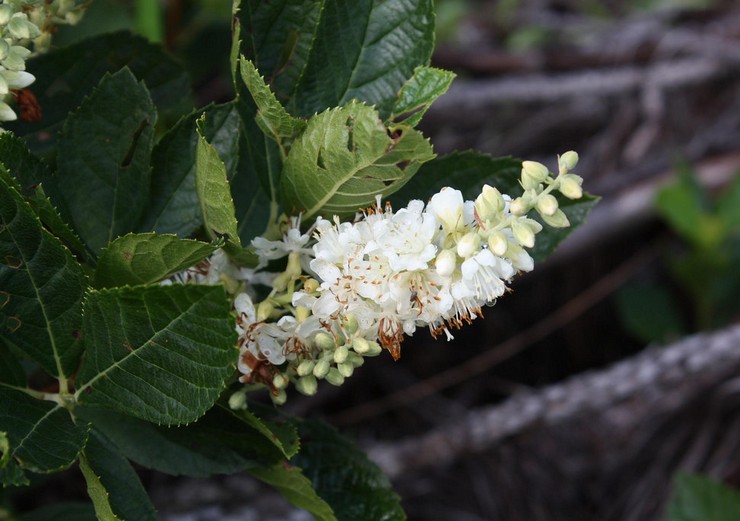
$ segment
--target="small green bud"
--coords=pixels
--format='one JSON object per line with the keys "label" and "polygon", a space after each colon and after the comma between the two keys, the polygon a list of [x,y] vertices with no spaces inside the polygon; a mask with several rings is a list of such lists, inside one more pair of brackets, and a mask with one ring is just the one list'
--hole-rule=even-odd
{"label": "small green bud", "polygon": [[437,256],[435,260],[435,268],[438,274],[443,277],[448,277],[455,271],[457,260],[457,256],[453,250],[442,250]]}
{"label": "small green bud", "polygon": [[382,351],[382,347],[376,342],[368,342],[369,348],[369,350],[363,355],[366,356],[371,357],[379,355]]}
{"label": "small green bud", "polygon": [[357,337],[352,340],[352,347],[357,353],[361,354],[365,354],[369,352],[370,348],[370,343],[365,339],[361,337]]}
{"label": "small green bud", "polygon": [[274,309],[273,304],[266,299],[258,304],[256,315],[256,321],[261,322],[266,321],[270,316]]}
{"label": "small green bud", "polygon": [[547,179],[549,175],[549,171],[546,166],[538,162],[530,161],[522,161],[521,182],[525,190],[537,189],[537,187]]}
{"label": "small green bud", "polygon": [[30,39],[35,38],[40,35],[40,31],[36,25],[29,21],[26,14],[17,12],[12,15],[6,27],[7,31],[11,34],[12,37],[20,40],[25,39]]}
{"label": "small green bud", "polygon": [[354,371],[354,365],[348,362],[346,362],[338,364],[337,368],[340,374],[346,378],[347,378],[351,377]]}
{"label": "small green bud", "polygon": [[542,215],[552,216],[556,212],[558,208],[558,203],[555,197],[550,194],[543,194],[538,197],[536,205],[538,212]]}
{"label": "small green bud", "polygon": [[300,323],[302,323],[310,317],[312,313],[311,309],[303,306],[296,306],[295,310],[295,314],[296,320]]}
{"label": "small green bud", "polygon": [[486,184],[484,185],[481,194],[475,199],[475,207],[478,217],[484,221],[493,219],[504,209],[504,201],[500,192],[496,189]]}
{"label": "small green bud", "polygon": [[355,368],[358,367],[362,366],[364,363],[364,358],[360,355],[354,352],[350,352],[348,355],[347,362],[352,364]]}
{"label": "small green bud", "polygon": [[335,363],[340,364],[345,362],[349,353],[347,345],[342,345],[337,347],[334,353],[333,359]]}
{"label": "small green bud", "polygon": [[275,389],[282,389],[286,388],[289,383],[289,379],[281,373],[276,373],[273,378],[272,384]]}
{"label": "small green bud", "polygon": [[330,369],[330,362],[325,358],[320,359],[315,365],[313,369],[313,375],[317,378],[321,379],[325,378]]}
{"label": "small green bud", "polygon": [[509,242],[507,238],[503,233],[499,231],[491,234],[488,239],[488,244],[490,249],[496,256],[503,257],[507,251]]}
{"label": "small green bud", "polygon": [[270,395],[271,399],[275,405],[283,405],[287,400],[287,394],[285,390],[284,389],[280,389],[275,393],[271,393]]}
{"label": "small green bud", "polygon": [[350,336],[356,333],[359,327],[358,321],[355,315],[349,314],[343,317],[342,323],[345,330]]}
{"label": "small green bud", "polygon": [[[0,38],[0,61],[5,60],[8,55],[10,52],[10,46],[5,40],[5,39]],[[4,7],[1,4],[0,7]]]}
{"label": "small green bud", "polygon": [[320,350],[324,351],[331,350],[335,348],[335,340],[333,336],[327,333],[323,332],[318,332],[314,338],[314,343]]}
{"label": "small green bud", "polygon": [[511,228],[515,239],[523,246],[529,248],[533,247],[535,242],[535,236],[531,228],[526,224],[515,218],[511,223]]}
{"label": "small green bud", "polygon": [[579,158],[578,154],[574,151],[569,151],[558,157],[559,170],[561,174],[566,173],[574,169],[578,162]]}
{"label": "small green bud", "polygon": [[522,197],[518,197],[511,202],[510,207],[510,211],[513,215],[518,216],[524,215],[529,211],[530,205]]}
{"label": "small green bud", "polygon": [[340,386],[344,383],[345,377],[341,374],[337,368],[332,367],[329,371],[326,376],[326,381],[335,386]]}
{"label": "small green bud", "polygon": [[296,369],[297,374],[300,376],[305,376],[313,373],[314,368],[316,364],[313,360],[303,360]]}
{"label": "small green bud", "polygon": [[6,25],[10,19],[13,13],[13,7],[7,4],[2,4],[0,7],[0,26]]}
{"label": "small green bud", "polygon": [[566,174],[559,177],[558,179],[560,183],[559,190],[563,195],[570,199],[577,199],[581,197],[583,192],[581,186],[583,180],[580,176],[573,174]]}
{"label": "small green bud", "polygon": [[246,393],[244,390],[240,390],[233,393],[229,398],[228,402],[230,409],[235,410],[242,410],[247,408],[247,404]]}
{"label": "small green bud", "polygon": [[548,216],[544,215],[542,217],[545,222],[550,226],[556,228],[561,228],[568,227],[570,224],[568,218],[562,210],[558,209],[552,216]]}
{"label": "small green bud", "polygon": [[462,238],[457,244],[457,254],[463,258],[467,258],[478,252],[481,238],[477,232],[470,232],[465,235]]}
{"label": "small green bud", "polygon": [[292,279],[297,279],[302,273],[302,269],[300,261],[300,253],[295,251],[291,251],[288,256],[288,261],[286,269],[286,274]]}
{"label": "small green bud", "polygon": [[316,377],[312,375],[308,375],[302,377],[297,380],[295,385],[296,389],[299,392],[307,396],[311,396],[316,394],[318,386],[318,383]]}
{"label": "small green bud", "polygon": [[311,294],[318,290],[320,283],[316,280],[312,278],[309,278],[304,281],[303,286],[303,291],[308,294]]}

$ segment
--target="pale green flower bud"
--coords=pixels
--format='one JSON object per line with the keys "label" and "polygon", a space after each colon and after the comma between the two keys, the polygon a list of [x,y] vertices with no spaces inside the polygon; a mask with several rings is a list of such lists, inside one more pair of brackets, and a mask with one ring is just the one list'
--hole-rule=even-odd
{"label": "pale green flower bud", "polygon": [[313,369],[313,375],[317,378],[321,379],[326,376],[330,369],[330,362],[325,357],[316,363]]}
{"label": "pale green flower bud", "polygon": [[506,236],[501,232],[494,232],[489,236],[488,241],[489,248],[495,256],[503,257],[507,251],[509,242]]}
{"label": "pale green flower bud", "polygon": [[244,390],[240,390],[233,393],[229,398],[228,402],[230,409],[235,410],[242,410],[247,408],[247,404],[246,393]]}
{"label": "pale green flower bud", "polygon": [[558,208],[558,203],[555,197],[550,194],[542,194],[538,199],[536,205],[538,212],[542,215],[552,216],[556,212]]}
{"label": "pale green flower bud", "polygon": [[315,345],[323,351],[330,350],[334,348],[336,344],[334,338],[330,334],[323,332],[318,332],[314,338]]}
{"label": "pale green flower bud", "polygon": [[382,351],[382,347],[376,342],[372,341],[374,342],[368,342],[369,348],[369,350],[363,355],[366,356],[371,357],[379,355]]}
{"label": "pale green flower bud", "polygon": [[9,86],[2,73],[0,73],[0,99],[9,92]]}
{"label": "pale green flower bud", "polygon": [[272,386],[276,389],[284,389],[289,384],[289,380],[286,376],[281,373],[277,373],[273,378],[272,382]]}
{"label": "pale green flower bud", "polygon": [[312,278],[310,278],[304,281],[303,288],[304,292],[308,294],[311,294],[318,290],[319,286],[320,288],[320,283],[316,280]]}
{"label": "pale green flower bud", "polygon": [[558,178],[560,182],[559,191],[565,196],[570,199],[577,199],[581,197],[583,192],[581,186],[583,180],[580,176],[573,174],[565,174]]}
{"label": "pale green flower bud", "polygon": [[30,22],[26,14],[24,13],[16,13],[11,16],[6,27],[12,37],[20,40],[23,39],[30,39],[35,38],[41,34],[37,26]]}
{"label": "pale green flower bud", "polygon": [[303,360],[296,369],[297,374],[300,376],[306,376],[313,373],[314,368],[316,364],[311,360]]}
{"label": "pale green flower bud", "polygon": [[435,268],[438,274],[443,277],[449,277],[454,271],[456,267],[457,257],[454,251],[450,250],[442,250],[437,256],[435,260]]}
{"label": "pale green flower bud", "polygon": [[335,363],[340,364],[346,361],[349,351],[347,345],[342,345],[337,347],[334,353],[333,359]]}
{"label": "pale green flower bud", "polygon": [[537,189],[537,187],[547,179],[549,175],[549,171],[546,166],[538,162],[530,161],[522,161],[521,182],[525,190]]}
{"label": "pale green flower bud", "polygon": [[569,220],[562,210],[558,209],[552,216],[543,215],[542,218],[549,226],[557,228],[562,228],[570,226]]}
{"label": "pale green flower bud", "polygon": [[354,371],[354,364],[347,362],[337,364],[337,368],[339,372],[343,377],[347,378],[351,377]]}
{"label": "pale green flower bud", "polygon": [[256,322],[263,322],[267,320],[270,316],[274,309],[274,306],[268,301],[266,300],[259,303],[256,312]]}
{"label": "pale green flower bud", "polygon": [[481,194],[475,199],[475,208],[479,218],[483,220],[490,220],[496,217],[503,209],[505,204],[502,195],[497,189],[486,184],[484,185]]}
{"label": "pale green flower bud", "polygon": [[344,383],[345,377],[341,374],[337,368],[331,367],[325,378],[327,382],[328,382],[332,385],[336,386],[340,386]]}
{"label": "pale green flower bud", "polygon": [[352,340],[352,346],[355,352],[361,354],[367,354],[370,350],[370,343],[365,339],[361,337],[357,337]]}
{"label": "pale green flower bud", "polygon": [[343,316],[343,326],[346,332],[350,335],[356,333],[359,327],[358,321],[355,315],[351,314]]}
{"label": "pale green flower bud", "polygon": [[569,151],[558,157],[559,170],[561,174],[563,174],[574,169],[578,162],[579,158],[578,154],[574,151]]}
{"label": "pale green flower bud", "polygon": [[350,352],[347,359],[347,362],[352,364],[355,367],[359,367],[363,365],[364,363],[364,358],[360,355],[354,352]]}
{"label": "pale green flower bud", "polygon": [[295,317],[298,322],[302,323],[310,317],[312,313],[311,309],[304,306],[296,306],[295,311]]}
{"label": "pale green flower bud", "polygon": [[457,253],[460,257],[464,258],[468,258],[474,254],[479,250],[480,242],[480,235],[476,232],[469,232],[458,242],[457,247]]}
{"label": "pale green flower bud", "polygon": [[286,270],[276,276],[273,280],[272,283],[273,288],[278,292],[282,292],[286,290],[289,282],[290,282],[291,278],[290,274]]}
{"label": "pale green flower bud", "polygon": [[280,389],[275,394],[271,393],[270,395],[272,402],[276,405],[283,405],[287,400],[287,394],[285,390],[284,389]]}
{"label": "pale green flower bud", "polygon": [[296,390],[301,393],[307,396],[312,396],[316,394],[318,386],[318,383],[316,377],[312,375],[308,375],[300,378],[296,381],[295,386]]}
{"label": "pale green flower bud", "polygon": [[11,46],[5,58],[2,59],[2,64],[6,69],[16,71],[21,71],[25,70],[25,58],[31,54],[31,51],[21,46]]}
{"label": "pale green flower bud", "polygon": [[0,26],[5,26],[9,21],[14,11],[13,7],[7,4],[2,4],[0,7]]}
{"label": "pale green flower bud", "polygon": [[291,279],[297,279],[302,273],[302,269],[300,261],[300,253],[295,251],[291,251],[288,256],[288,261],[286,269],[286,272]]}
{"label": "pale green flower bud", "polygon": [[516,216],[520,216],[525,214],[529,211],[530,205],[522,197],[518,197],[512,201],[509,208],[511,213]]}
{"label": "pale green flower bud", "polygon": [[523,246],[529,248],[533,247],[535,242],[535,235],[531,228],[525,223],[518,219],[512,221],[511,228],[515,239]]}
{"label": "pale green flower bud", "polygon": [[17,119],[17,115],[15,113],[10,107],[10,106],[0,100],[0,121],[13,121]]}
{"label": "pale green flower bud", "polygon": [[4,61],[10,52],[10,45],[4,39],[0,38],[0,61]]}

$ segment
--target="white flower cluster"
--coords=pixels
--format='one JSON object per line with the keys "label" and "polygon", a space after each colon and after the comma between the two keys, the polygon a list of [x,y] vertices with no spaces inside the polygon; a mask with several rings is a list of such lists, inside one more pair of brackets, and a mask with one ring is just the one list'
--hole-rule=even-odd
{"label": "white flower cluster", "polygon": [[[9,103],[17,93],[11,92],[28,87],[35,81],[35,77],[26,71],[26,60],[32,53],[30,48],[33,44],[34,52],[42,52],[48,48],[55,25],[63,23],[74,24],[80,19],[84,10],[89,2],[81,0],[0,0],[0,122],[16,120],[18,116]],[[22,104],[19,99],[16,104]]]}
{"label": "white flower cluster", "polygon": [[[570,172],[579,159],[574,151],[559,157],[559,175],[553,176],[541,163],[523,162],[521,182],[525,193],[515,200],[486,184],[475,201],[464,201],[461,191],[445,187],[426,203],[416,200],[396,212],[379,202],[352,222],[319,218],[310,229],[302,234],[298,217],[284,221],[280,240],[256,239],[252,242],[261,262],[255,271],[231,267],[222,252],[208,262],[179,275],[177,280],[212,283],[224,280],[234,295],[240,353],[238,365],[242,383],[268,385],[277,404],[286,400],[285,388],[291,383],[303,394],[315,394],[319,379],[340,386],[367,357],[378,355],[386,348],[397,360],[404,335],[412,335],[418,326],[428,327],[435,336],[441,333],[452,339],[451,331],[481,315],[481,308],[503,295],[515,273],[533,270],[533,259],[524,248],[532,248],[542,224],[525,216],[533,208],[549,226],[562,227],[570,225],[551,192],[558,191],[570,199],[581,197],[581,178]],[[258,282],[272,288],[268,296],[255,307],[252,288]],[[268,263],[287,257],[284,271],[266,276]],[[241,403],[237,393],[233,405]]]}

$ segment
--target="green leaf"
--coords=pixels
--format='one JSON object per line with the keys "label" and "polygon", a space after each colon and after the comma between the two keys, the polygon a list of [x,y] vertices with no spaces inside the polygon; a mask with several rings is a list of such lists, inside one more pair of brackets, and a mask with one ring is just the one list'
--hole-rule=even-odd
{"label": "green leaf", "polygon": [[106,73],[114,73],[127,66],[149,89],[153,101],[160,113],[182,112],[190,110],[193,104],[190,88],[190,79],[181,66],[159,46],[150,43],[140,37],[127,32],[118,32],[98,36],[70,46],[37,56],[27,62],[28,69],[33,71],[36,80],[30,88],[37,96],[44,117],[40,123],[13,122],[4,126],[21,136],[25,136],[34,152],[55,146],[55,136],[68,114],[79,106],[84,96],[88,95]]}
{"label": "green leaf", "polygon": [[174,235],[145,233],[143,234],[128,234],[113,241],[102,252],[96,266],[93,285],[98,288],[131,285],[150,284],[163,279],[170,275],[194,266],[216,250],[215,245],[193,240],[180,239]]}
{"label": "green leaf", "polygon": [[137,475],[127,460],[109,444],[106,439],[93,430],[86,446],[80,459],[80,466],[88,485],[88,493],[93,501],[98,518],[105,520],[144,521],[157,519],[156,513]]}
{"label": "green leaf", "polygon": [[9,442],[10,456],[21,468],[35,472],[53,472],[67,467],[75,461],[87,438],[87,426],[83,424],[75,424],[68,411],[59,404],[48,401],[38,400],[21,391],[0,388],[0,423],[5,431]]}
{"label": "green leaf", "polygon": [[401,88],[412,74],[415,68],[429,63],[434,42],[434,16],[432,0],[411,0],[403,2],[386,2],[374,0],[359,0],[351,3],[325,2],[318,25],[315,30],[315,40],[295,94],[296,115],[309,115],[329,107],[345,104],[354,98],[376,106],[383,119],[387,118]]}
{"label": "green leaf", "polygon": [[[21,388],[26,386],[27,382],[25,371],[18,360],[7,348],[4,344],[0,344],[0,385],[5,384],[8,386]],[[4,298],[1,293],[0,298]]]}
{"label": "green leaf", "polygon": [[29,482],[25,475],[15,460],[11,458],[12,452],[9,439],[6,432],[0,431],[0,483],[3,487],[8,486],[23,486],[28,484]]}
{"label": "green leaf", "polygon": [[620,317],[626,328],[644,342],[666,342],[678,338],[685,333],[685,327],[674,298],[666,288],[656,285],[634,285],[622,288],[616,294],[616,301]]}
{"label": "green leaf", "polygon": [[[249,474],[274,487],[292,504],[311,513],[317,521],[337,521],[337,518],[329,505],[319,496],[313,488],[310,480],[297,467],[289,467],[282,464],[276,466],[253,469],[249,469]],[[345,518],[349,519],[369,519],[373,518]]]}
{"label": "green leaf", "polygon": [[204,136],[203,127],[205,116],[198,120],[198,142],[196,147],[195,182],[202,215],[207,234],[215,241],[225,237],[227,241],[227,246],[240,247],[240,242],[237,227],[234,204],[232,199],[225,166],[214,147],[208,143]]}
{"label": "green leaf", "polygon": [[679,166],[679,178],[677,182],[661,189],[657,194],[655,203],[658,211],[674,230],[685,239],[695,244],[702,244],[708,239],[703,226],[706,214],[706,207],[705,194],[695,178],[692,172],[686,165]]}
{"label": "green leaf", "polygon": [[[519,181],[521,170],[521,161],[508,157],[493,158],[489,155],[474,151],[452,153],[423,164],[419,171],[404,188],[390,199],[393,205],[398,208],[406,205],[411,198],[426,201],[443,187],[450,186],[461,191],[466,200],[474,200],[481,192],[483,185],[488,184],[513,197],[520,195],[522,191]],[[528,251],[537,263],[543,260],[575,229],[583,223],[598,199],[585,193],[581,199],[571,200],[557,196],[560,207],[569,219],[571,227],[557,229],[546,226],[536,237],[535,247]],[[539,220],[533,211],[532,218]]]}
{"label": "green leaf", "polygon": [[105,407],[156,423],[177,424],[193,422],[212,406],[224,386],[225,379],[231,374],[236,357],[236,338],[230,306],[222,286],[171,285],[108,289],[91,292],[86,300],[83,332],[88,347],[77,380],[77,397],[81,403]]}
{"label": "green leaf", "polygon": [[726,229],[728,233],[737,233],[740,229],[740,175],[736,174],[735,178],[723,192],[717,202],[717,208],[719,216],[723,219]]}
{"label": "green leaf", "polygon": [[13,184],[18,184],[17,188],[39,217],[44,226],[66,243],[79,252],[84,252],[84,245],[64,220],[45,192],[45,187],[50,187],[57,201],[61,200],[47,165],[38,157],[31,153],[24,142],[9,132],[0,134],[0,156],[2,163],[8,170],[14,179]]}
{"label": "green leaf", "polygon": [[241,120],[234,103],[228,103],[199,110],[181,119],[173,128],[169,130],[155,146],[152,153],[152,170],[150,194],[150,200],[139,227],[140,231],[154,231],[162,233],[173,233],[183,237],[189,236],[203,224],[202,214],[199,206],[195,180],[196,149],[200,140],[196,131],[196,122],[205,111],[206,117],[202,126],[205,139],[215,148],[219,156],[224,162],[229,179],[235,175],[239,156],[239,145]]}
{"label": "green leaf", "polygon": [[402,88],[394,105],[389,119],[396,122],[402,122],[409,126],[416,126],[430,106],[435,100],[447,91],[456,75],[452,72],[430,67],[417,67],[413,75]]}
{"label": "green leaf", "polygon": [[59,143],[64,152],[58,159],[58,187],[69,211],[73,226],[91,251],[95,254],[114,238],[134,230],[147,203],[150,178],[149,165],[156,113],[146,87],[136,79],[128,69],[124,69],[112,75],[106,75],[92,94],[84,100],[78,111],[71,115],[65,123]]}
{"label": "green leaf", "polygon": [[306,124],[304,120],[291,116],[277,100],[272,92],[251,61],[247,60],[242,57],[240,61],[240,68],[242,80],[249,90],[258,109],[256,114],[255,120],[264,133],[280,145],[283,157],[287,154],[287,149],[294,138],[305,129]]}
{"label": "green leaf", "polygon": [[396,191],[413,176],[422,164],[434,157],[431,146],[418,131],[401,125],[394,129],[398,134],[390,136],[373,108],[353,101],[348,106],[331,109],[311,118],[305,131],[293,145],[285,162],[281,182],[285,208],[292,213],[304,212],[304,217],[309,218],[318,213],[345,215],[353,215],[360,207],[372,205],[377,194],[387,195]]}
{"label": "green leaf", "polygon": [[740,492],[704,476],[682,474],[676,479],[674,495],[668,507],[668,516],[670,521],[735,521],[740,518]]}
{"label": "green leaf", "polygon": [[[85,409],[81,414],[86,420],[90,421],[128,458],[140,465],[172,475],[186,475],[196,477],[206,477],[216,474],[229,474],[252,468],[272,465],[285,460],[284,444],[297,447],[297,433],[294,428],[286,438],[278,426],[262,423],[260,429],[229,409],[218,406],[210,410],[196,422],[186,426],[176,427],[163,427],[105,410]],[[279,438],[273,431],[282,433]]]}
{"label": "green leaf", "polygon": [[65,502],[42,507],[31,512],[23,514],[18,521],[57,521],[61,520],[68,521],[96,521],[96,518],[93,506],[89,503],[71,502]]}
{"label": "green leaf", "polygon": [[300,452],[290,461],[303,470],[304,474],[310,479],[316,492],[331,506],[338,519],[393,521],[403,521],[406,517],[400,505],[400,498],[392,489],[388,480],[377,466],[368,459],[366,454],[355,446],[351,441],[326,424],[306,421],[300,424],[299,431],[303,445]]}
{"label": "green leaf", "polygon": [[42,228],[39,220],[17,191],[9,186],[0,176],[0,292],[0,338],[8,345],[13,346],[40,364],[47,372],[62,378],[72,375],[77,368],[82,347],[79,337],[81,322],[82,300],[87,287],[86,277],[81,267],[59,240]]}
{"label": "green leaf", "polygon": [[275,448],[280,452],[283,457],[290,458],[294,456],[299,450],[299,440],[296,428],[292,422],[282,421],[270,421],[261,418],[248,409],[234,410],[223,404],[219,404],[223,414],[231,416],[258,432]]}

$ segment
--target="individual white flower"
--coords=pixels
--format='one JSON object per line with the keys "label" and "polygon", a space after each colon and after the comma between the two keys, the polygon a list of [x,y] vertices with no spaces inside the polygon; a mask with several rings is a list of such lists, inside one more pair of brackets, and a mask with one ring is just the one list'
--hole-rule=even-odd
{"label": "individual white flower", "polygon": [[427,206],[427,211],[431,212],[441,224],[446,233],[453,233],[465,225],[463,213],[464,203],[462,193],[458,190],[446,186],[433,196]]}
{"label": "individual white flower", "polygon": [[300,217],[291,217],[287,231],[284,233],[280,240],[269,240],[262,237],[257,237],[251,241],[259,260],[260,266],[266,266],[269,261],[282,258],[288,256],[291,252],[296,252],[302,255],[312,255],[312,250],[306,246],[310,239],[313,228],[309,229],[306,233],[301,233],[300,228],[301,221]]}

